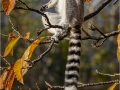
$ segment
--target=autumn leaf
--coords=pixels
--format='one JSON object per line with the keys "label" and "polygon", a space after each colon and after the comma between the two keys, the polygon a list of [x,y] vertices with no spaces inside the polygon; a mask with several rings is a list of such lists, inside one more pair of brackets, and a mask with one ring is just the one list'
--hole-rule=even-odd
{"label": "autumn leaf", "polygon": [[0,89],[4,89],[3,88],[6,90],[11,90],[12,86],[14,81],[15,75],[13,68],[14,65],[12,65],[12,66],[7,68],[0,77],[0,84],[2,84],[2,86],[0,86]]}
{"label": "autumn leaf", "polygon": [[6,48],[4,53],[4,57],[8,55],[16,43],[20,38],[21,37],[16,37],[18,38],[15,38],[11,40]]}
{"label": "autumn leaf", "polygon": [[28,47],[24,53],[25,54],[21,57],[25,60],[30,60],[31,57],[33,52],[38,45],[44,38],[45,37],[42,37],[36,40]]}
{"label": "autumn leaf", "polygon": [[24,84],[22,74],[22,61],[24,60],[20,59],[16,61],[14,65],[14,68],[13,68],[16,76],[15,76],[20,83]]}
{"label": "autumn leaf", "polygon": [[114,84],[110,86],[107,90],[114,90],[117,84],[115,82]]}
{"label": "autumn leaf", "polygon": [[[25,61],[29,61],[31,57],[33,52],[38,45],[44,38],[45,37],[42,37],[36,40],[27,48],[22,57],[23,61],[23,65],[21,66],[26,67],[30,66],[29,65],[28,62]],[[23,75],[29,70],[26,68],[24,69],[22,69],[22,75]]]}
{"label": "autumn leaf", "polygon": [[[10,32],[12,33],[9,33],[8,42],[9,44],[14,38],[14,32]],[[11,49],[10,54],[12,57],[13,55],[13,49]]]}
{"label": "autumn leaf", "polygon": [[13,66],[12,66],[9,71],[8,74],[7,80],[5,82],[5,90],[11,90],[12,86],[14,81],[15,75],[13,68]]}
{"label": "autumn leaf", "polygon": [[6,14],[9,15],[10,13],[14,8],[15,4],[15,0],[2,0],[2,7]]}
{"label": "autumn leaf", "polygon": [[118,30],[120,30],[120,24],[118,24]]}
{"label": "autumn leaf", "polygon": [[10,67],[8,69],[4,70],[4,71],[0,77],[0,89],[3,89],[5,85],[4,86],[5,81],[7,78]]}

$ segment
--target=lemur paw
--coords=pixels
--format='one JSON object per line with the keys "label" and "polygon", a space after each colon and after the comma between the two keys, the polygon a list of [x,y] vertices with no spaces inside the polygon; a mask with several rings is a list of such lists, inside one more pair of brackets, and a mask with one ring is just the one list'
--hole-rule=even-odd
{"label": "lemur paw", "polygon": [[51,38],[52,41],[54,38],[55,42],[59,43],[57,42],[59,42],[59,38],[58,37],[53,35]]}
{"label": "lemur paw", "polygon": [[44,11],[49,7],[46,5],[42,5],[40,9],[40,11]]}

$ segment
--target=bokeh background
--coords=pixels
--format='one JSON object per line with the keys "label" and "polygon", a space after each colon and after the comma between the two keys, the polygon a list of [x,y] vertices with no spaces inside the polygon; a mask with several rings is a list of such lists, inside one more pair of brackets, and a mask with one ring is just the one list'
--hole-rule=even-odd
{"label": "bokeh background", "polygon": [[[105,41],[105,42],[101,47],[97,48],[93,48],[92,44],[92,40],[86,40],[82,41],[82,47],[80,73],[80,82],[85,83],[87,83],[100,82],[113,80],[119,78],[117,77],[112,77],[100,75],[95,72],[95,70],[97,70],[104,73],[108,73],[112,74],[120,72],[119,71],[119,63],[117,59],[116,53],[117,47],[116,36],[112,37],[111,37]],[[24,76],[24,81],[25,85],[20,84],[19,82],[15,80],[12,90],[19,90],[18,87],[19,86],[24,90],[28,90],[28,88],[31,88],[31,90],[37,90],[36,83],[37,83],[41,90],[47,90],[47,86],[45,85],[45,81],[49,82],[52,85],[63,85],[64,83],[64,74],[66,62],[68,51],[68,41],[64,40],[60,41],[59,45],[54,45],[54,46],[50,52],[39,62],[35,66],[35,67],[28,71],[29,72],[25,75]],[[117,26],[119,22],[119,3],[116,3],[114,6],[112,1],[111,3],[104,8],[100,13],[91,19],[87,21],[84,22],[83,26],[87,32],[89,32],[90,35],[99,36],[99,33],[91,31],[88,28],[90,22],[91,22],[96,26],[104,33],[112,32],[113,31],[117,30]],[[31,38],[35,38],[37,36],[36,31],[38,29],[42,29],[43,27],[42,23],[41,22],[41,15],[37,13],[29,11],[19,10],[14,10],[10,15],[11,18],[15,26],[20,28],[19,29],[20,33],[24,35],[28,32],[31,32]],[[21,57],[26,49],[26,48],[31,44],[23,40],[21,40],[15,45],[14,50],[14,55],[13,57],[9,56],[8,55],[6,59],[11,63],[13,63]],[[11,26],[8,20],[8,17],[2,11],[1,16],[1,33],[8,35],[12,30]],[[95,0],[90,4],[85,3],[85,16],[93,12],[101,5],[104,0]],[[28,5],[33,8],[38,9],[40,9],[41,5],[42,5],[48,2],[50,0],[22,0]],[[45,50],[47,49],[48,45],[40,45],[34,52],[32,58],[32,60],[36,58],[39,55]],[[101,85],[103,86],[99,86],[83,88],[80,90],[105,90],[111,85]],[[1,54],[3,54],[6,46],[7,44],[7,37],[5,37],[1,36]],[[52,35],[46,32],[45,31],[41,36],[45,36]],[[6,66],[4,62],[1,59],[1,66]],[[46,11],[50,11],[54,12],[54,8],[50,9]],[[18,6],[21,6],[21,4],[17,3]],[[118,90],[118,87],[115,89]],[[84,34],[81,35],[84,36]]]}

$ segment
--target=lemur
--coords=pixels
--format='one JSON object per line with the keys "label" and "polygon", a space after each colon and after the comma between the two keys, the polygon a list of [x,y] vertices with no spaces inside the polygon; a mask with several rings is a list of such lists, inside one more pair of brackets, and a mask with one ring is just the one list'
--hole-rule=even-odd
{"label": "lemur", "polygon": [[[44,11],[46,9],[50,8],[54,6],[56,7],[56,13],[46,12],[47,15],[51,23],[51,24],[55,25],[59,25],[63,27],[63,29],[54,28],[50,28],[49,31],[49,32],[54,33],[53,37],[51,38],[55,38],[53,39],[58,40],[58,36],[62,33],[63,33],[63,31],[68,29],[69,26],[71,28],[70,33],[69,50],[69,54],[67,58],[67,61],[65,75],[65,83],[64,87],[65,86],[64,90],[77,90],[77,85],[79,78],[79,71],[80,61],[80,57],[81,49],[80,51],[81,45],[81,41],[80,43],[81,37],[81,33],[80,29],[82,24],[84,20],[83,18],[84,14],[84,0],[50,0],[49,2],[41,7],[41,10]],[[46,22],[44,17],[42,17],[42,20],[45,27],[48,27],[44,24],[48,23]]]}

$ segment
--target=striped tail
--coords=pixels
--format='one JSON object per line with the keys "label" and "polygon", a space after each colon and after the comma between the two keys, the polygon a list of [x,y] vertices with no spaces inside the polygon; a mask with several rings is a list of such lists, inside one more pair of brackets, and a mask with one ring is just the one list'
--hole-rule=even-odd
{"label": "striped tail", "polygon": [[80,43],[81,38],[81,34],[80,27],[79,25],[77,26],[74,28],[73,27],[70,34],[70,38],[69,45],[70,43],[69,50],[69,54],[67,60],[68,60],[66,65],[65,78],[65,89],[63,90],[77,90],[77,85],[79,78],[79,73],[80,59],[80,54],[81,50],[80,52],[81,45],[81,41]]}

